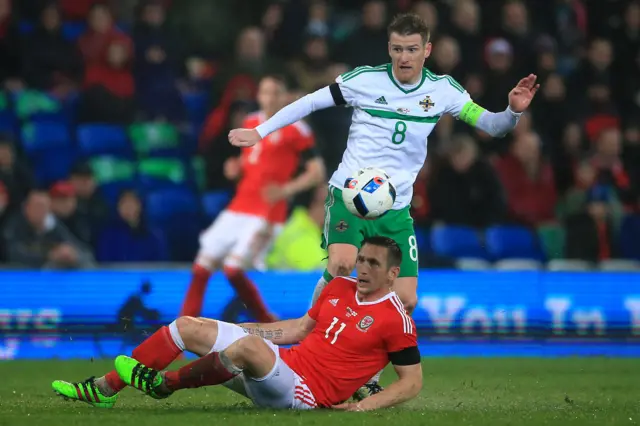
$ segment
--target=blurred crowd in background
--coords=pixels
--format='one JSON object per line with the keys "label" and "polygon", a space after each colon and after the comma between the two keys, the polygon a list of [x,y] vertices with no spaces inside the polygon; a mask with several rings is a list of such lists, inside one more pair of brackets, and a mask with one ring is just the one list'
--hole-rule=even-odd
{"label": "blurred crowd in background", "polygon": [[[476,254],[453,244],[455,234],[432,233],[443,224],[475,232],[505,223],[528,229],[540,245],[543,260],[566,258],[594,261],[623,257],[640,259],[640,29],[640,2],[628,0],[335,0],[243,1],[221,0],[117,0],[102,2],[86,0],[0,0],[0,225],[3,229],[0,261],[27,267],[84,267],[106,262],[191,261],[197,249],[197,235],[221,210],[232,194],[235,183],[224,178],[223,161],[239,153],[227,143],[227,130],[240,126],[245,116],[256,108],[254,100],[260,76],[279,72],[290,80],[291,100],[333,82],[338,75],[360,65],[376,65],[388,62],[386,25],[396,12],[411,10],[423,17],[432,30],[433,53],[425,65],[436,74],[449,74],[465,87],[476,102],[494,112],[506,109],[508,91],[528,73],[537,73],[542,89],[512,135],[494,140],[445,115],[429,139],[429,158],[415,185],[413,210],[423,262]],[[267,266],[278,269],[312,269],[321,267],[324,254],[319,248],[325,186],[294,201],[291,219],[275,246]],[[336,168],[345,147],[351,115],[350,109],[334,108],[313,113],[308,119],[329,172]]]}

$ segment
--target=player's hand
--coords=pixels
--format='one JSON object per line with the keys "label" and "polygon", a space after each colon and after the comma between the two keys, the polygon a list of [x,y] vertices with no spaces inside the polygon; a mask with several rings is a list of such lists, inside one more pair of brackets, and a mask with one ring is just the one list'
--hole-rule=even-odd
{"label": "player's hand", "polygon": [[335,409],[339,410],[356,412],[359,411],[365,411],[360,405],[360,403],[345,403],[347,402],[337,405],[333,405],[332,408]]}
{"label": "player's hand", "polygon": [[264,198],[268,203],[273,204],[279,201],[283,200],[287,198],[291,195],[288,190],[286,186],[280,186],[272,184],[265,187],[262,194]]}
{"label": "player's hand", "polygon": [[258,132],[254,129],[234,129],[229,132],[228,138],[230,143],[235,146],[242,147],[249,147],[254,145],[259,142],[261,138]]}
{"label": "player's hand", "polygon": [[513,88],[509,94],[509,106],[512,111],[516,113],[523,113],[529,106],[540,86],[540,84],[536,84],[537,77],[535,74],[531,74],[524,78]]}

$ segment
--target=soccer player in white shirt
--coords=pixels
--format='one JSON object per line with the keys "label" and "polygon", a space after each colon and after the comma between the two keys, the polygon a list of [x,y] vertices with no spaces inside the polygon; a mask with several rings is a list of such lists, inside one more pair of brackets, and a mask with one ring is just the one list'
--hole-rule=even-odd
{"label": "soccer player in white shirt", "polygon": [[[501,137],[514,129],[521,115],[529,106],[539,87],[534,74],[525,77],[508,93],[508,107],[502,112],[489,112],[474,102],[464,88],[450,76],[435,75],[423,66],[431,53],[430,32],[423,20],[415,14],[401,14],[396,17],[388,28],[389,39],[388,48],[392,63],[375,67],[366,66],[357,68],[338,77],[335,82],[288,105],[255,129],[234,129],[229,134],[229,141],[236,146],[252,146],[271,133],[320,109],[344,105],[354,108],[347,144],[341,163],[329,181],[329,193],[326,203],[322,246],[328,249],[329,258],[328,265],[314,292],[314,302],[326,284],[333,276],[348,276],[353,271],[360,242],[367,236],[381,235],[393,238],[403,250],[403,260],[399,277],[394,285],[394,289],[410,313],[417,304],[418,253],[412,218],[409,213],[413,184],[427,156],[427,139],[441,116],[449,114],[495,137]],[[374,221],[361,219],[349,213],[342,201],[341,190],[346,179],[359,169],[370,166],[383,169],[390,175],[398,192],[392,211]],[[374,380],[370,388],[371,394],[380,388]]]}

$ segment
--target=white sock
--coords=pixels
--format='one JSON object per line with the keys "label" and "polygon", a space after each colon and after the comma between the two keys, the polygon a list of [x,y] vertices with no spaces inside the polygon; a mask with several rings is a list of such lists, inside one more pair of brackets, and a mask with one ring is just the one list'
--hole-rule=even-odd
{"label": "white sock", "polygon": [[326,286],[328,284],[323,275],[318,281],[314,290],[312,298],[312,307],[316,303],[322,291]]}
{"label": "white sock", "polygon": [[367,383],[375,383],[379,382],[382,372],[384,371],[382,370],[380,371],[370,379]]}
{"label": "white sock", "polygon": [[176,321],[173,321],[169,326],[169,330],[173,341],[178,348],[182,351],[185,351],[185,345],[183,341],[177,326]]}

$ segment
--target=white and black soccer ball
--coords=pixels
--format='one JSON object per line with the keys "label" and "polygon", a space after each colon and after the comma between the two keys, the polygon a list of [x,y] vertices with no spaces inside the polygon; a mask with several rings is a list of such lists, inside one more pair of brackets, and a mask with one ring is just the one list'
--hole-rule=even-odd
{"label": "white and black soccer ball", "polygon": [[367,219],[374,219],[383,215],[392,208],[396,198],[396,191],[388,174],[382,170],[374,167],[366,167],[358,171],[351,177],[346,179],[342,192],[343,200],[348,210],[355,215]]}

